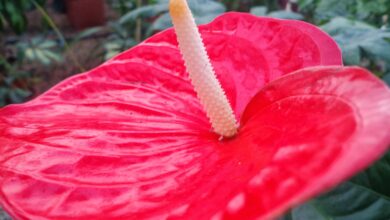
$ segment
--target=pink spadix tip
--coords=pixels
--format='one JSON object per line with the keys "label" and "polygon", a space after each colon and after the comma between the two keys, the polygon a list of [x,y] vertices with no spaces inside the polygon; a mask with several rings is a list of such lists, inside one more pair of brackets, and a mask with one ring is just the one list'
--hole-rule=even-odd
{"label": "pink spadix tip", "polygon": [[215,132],[224,137],[231,137],[236,134],[238,125],[229,102],[221,85],[217,79],[196,24],[186,1],[184,0],[170,0],[170,4],[169,8],[177,38],[179,44],[179,48],[184,60],[187,71],[199,99],[208,117]]}

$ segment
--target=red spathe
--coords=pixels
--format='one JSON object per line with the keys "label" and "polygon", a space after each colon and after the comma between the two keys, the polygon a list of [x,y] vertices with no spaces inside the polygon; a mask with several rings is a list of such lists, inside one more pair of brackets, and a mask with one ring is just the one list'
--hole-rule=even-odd
{"label": "red spathe", "polygon": [[369,164],[385,152],[390,140],[390,91],[383,83],[361,68],[324,67],[328,65],[341,65],[341,53],[334,41],[315,27],[302,22],[262,18],[236,13],[229,13],[200,28],[213,65],[240,122],[239,136],[229,140],[218,141],[218,136],[213,133],[186,74],[172,29],[156,35],[95,69],[64,81],[36,99],[25,104],[8,106],[0,111],[0,203],[14,218],[21,219],[243,219],[266,218],[277,215],[288,208],[346,179]]}

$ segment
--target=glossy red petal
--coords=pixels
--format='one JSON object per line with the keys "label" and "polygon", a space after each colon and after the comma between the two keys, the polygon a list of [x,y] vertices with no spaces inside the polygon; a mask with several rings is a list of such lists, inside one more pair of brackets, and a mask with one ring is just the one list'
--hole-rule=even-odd
{"label": "glossy red petal", "polygon": [[[305,67],[323,65],[342,65],[342,58],[341,51],[333,39],[317,27],[305,22],[262,17],[258,17],[244,13],[230,12],[218,17],[209,24],[200,26],[201,33],[213,66],[219,79],[222,84],[235,111],[238,120],[249,101],[265,84],[284,75]],[[159,67],[172,70],[186,77],[182,59],[177,47],[176,36],[173,29],[169,29],[153,36],[132,50],[125,52],[114,58],[111,62],[133,60],[142,60],[151,61],[155,67],[157,59]],[[156,54],[155,50],[162,50]]]}
{"label": "glossy red petal", "polygon": [[[173,218],[198,219],[225,215],[223,210],[234,211],[247,206],[244,194],[240,193],[260,170],[267,166],[273,157],[275,151],[257,145],[267,138],[278,137],[278,133],[271,131],[260,137],[244,126],[239,138],[221,143],[210,130],[210,126],[187,78],[172,29],[152,37],[142,44],[122,54],[92,71],[70,78],[29,103],[9,106],[0,111],[0,203],[13,217],[21,219],[114,219]],[[233,13],[217,19],[213,23],[200,27],[217,73],[239,117],[249,101],[266,82],[294,70],[307,66],[318,65],[339,64],[340,52],[332,40],[322,40],[328,37],[310,25],[273,19],[259,18]],[[318,42],[329,42],[328,48],[318,46]]]}
{"label": "glossy red petal", "polygon": [[248,106],[243,116],[241,134],[257,132],[256,136],[263,139],[257,142],[258,148],[266,148],[273,153],[269,162],[249,183],[247,188],[242,192],[245,196],[246,202],[242,209],[233,214],[226,212],[227,219],[238,219],[235,217],[270,217],[314,195],[347,179],[377,159],[388,149],[390,142],[390,90],[384,83],[362,68],[356,67],[316,67],[303,69],[282,78],[269,84],[254,97]]}

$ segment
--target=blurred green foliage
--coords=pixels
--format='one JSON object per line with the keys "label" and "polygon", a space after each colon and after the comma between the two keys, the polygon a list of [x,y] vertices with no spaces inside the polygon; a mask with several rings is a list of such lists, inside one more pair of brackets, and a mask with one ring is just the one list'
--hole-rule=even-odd
{"label": "blurred green foliage", "polygon": [[370,0],[298,0],[299,11],[305,16],[305,20],[320,26],[324,30],[330,34],[338,43],[342,49],[344,62],[347,65],[359,65],[369,69],[385,80],[389,85],[390,71],[390,26],[389,22],[390,10],[390,0],[378,0],[374,1]]}
{"label": "blurred green foliage", "polygon": [[[35,8],[32,1],[30,0],[1,0],[0,3],[0,30],[3,30],[5,23],[17,34],[21,34],[25,31],[27,27],[28,21],[26,17],[26,12]],[[38,0],[36,1],[39,5],[44,6],[46,2],[46,0]]]}
{"label": "blurred green foliage", "polygon": [[362,21],[369,23],[375,26],[380,27],[384,25],[388,25],[387,21],[382,20],[384,15],[390,15],[390,0],[341,0],[298,0],[301,12],[306,15],[311,15],[308,18],[310,22],[317,24],[322,24],[327,22],[334,17],[344,17],[350,19]]}
{"label": "blurred green foliage", "polygon": [[[14,0],[12,1],[0,0],[0,52],[2,55],[0,58],[0,106],[12,103],[19,103],[24,101],[32,94],[31,90],[37,80],[31,78],[34,74],[29,70],[24,69],[24,65],[31,64],[35,64],[45,66],[49,66],[54,63],[58,63],[63,61],[63,54],[65,46],[67,45],[61,32],[57,30],[51,19],[46,13],[44,9],[47,0]],[[43,33],[33,36],[28,36],[26,33],[28,26],[27,13],[36,9],[42,15]],[[48,27],[54,30],[57,35],[58,39],[54,39],[50,37],[51,31]],[[8,33],[11,29],[16,35]]]}
{"label": "blurred green foliage", "polygon": [[[119,19],[121,23],[125,23],[133,21],[138,18],[146,18],[150,20],[150,24],[148,25],[147,36],[156,31],[164,30],[165,29],[171,27],[171,20],[168,11],[168,6],[169,0],[159,0],[154,4],[140,7],[134,10],[127,13]],[[202,24],[207,23],[211,21],[217,16],[221,14],[226,11],[225,6],[221,3],[215,1],[205,0],[193,0],[188,2],[197,23]]]}
{"label": "blurred green foliage", "polygon": [[[294,19],[305,20],[319,26],[329,33],[339,44],[343,52],[344,61],[346,65],[359,65],[369,68],[388,82],[390,77],[390,35],[389,30],[390,0],[301,0],[297,0],[296,6],[293,10],[285,8],[286,0],[194,0],[188,1],[198,24],[207,23],[223,12],[231,10],[246,11],[259,16],[268,16],[286,19]],[[105,59],[109,59],[124,50],[135,45],[149,36],[172,25],[168,12],[168,0],[107,0],[108,5],[119,14],[119,19],[108,22],[109,32],[107,39],[103,45]],[[49,65],[63,60],[64,45],[65,41],[61,35],[56,39],[46,38],[48,29],[46,28],[42,34],[31,39],[22,36],[14,44],[17,51],[19,62],[32,62]],[[7,28],[20,36],[26,31],[28,24],[26,13],[36,8],[33,0],[16,0],[10,1],[0,0],[0,31],[4,32]],[[99,27],[83,33],[86,38],[100,32]],[[47,7],[46,0],[38,0],[34,2],[43,8]]]}
{"label": "blurred green foliage", "polygon": [[[165,29],[171,27],[171,20],[168,11],[168,4],[169,0],[137,1],[130,1],[119,0],[115,1],[111,1],[112,8],[116,9],[121,16],[118,20],[110,22],[108,25],[112,31],[108,38],[109,40],[104,44],[105,52],[105,59],[108,59],[143,40],[149,36],[157,32]],[[193,0],[188,2],[194,14],[197,23],[199,24],[208,23],[216,17],[226,11],[225,5],[217,1],[205,0]]]}
{"label": "blurred green foliage", "polygon": [[25,101],[32,93],[31,91],[33,84],[38,80],[32,79],[33,73],[27,70],[22,66],[32,63],[45,66],[49,66],[54,62],[61,62],[63,58],[57,42],[53,40],[47,39],[42,36],[38,36],[27,40],[21,40],[14,43],[14,54],[8,57],[0,56],[0,107],[10,103],[19,103]]}
{"label": "blurred green foliage", "polygon": [[16,69],[14,65],[10,65],[8,61],[4,57],[0,57],[0,72],[4,72],[0,76],[0,106],[3,106],[9,103],[19,103],[24,101],[27,97],[31,95],[28,87],[28,83],[31,79],[31,76],[29,72],[21,71]]}

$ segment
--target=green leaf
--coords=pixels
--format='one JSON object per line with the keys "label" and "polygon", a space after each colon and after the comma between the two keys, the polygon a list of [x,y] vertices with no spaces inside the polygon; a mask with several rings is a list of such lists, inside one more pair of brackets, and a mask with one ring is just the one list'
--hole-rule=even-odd
{"label": "green leaf", "polygon": [[362,55],[361,56],[361,51],[360,47],[353,45],[350,46],[348,45],[342,47],[342,51],[344,64],[349,65],[358,65],[360,64]]}
{"label": "green leaf", "polygon": [[390,200],[390,151],[373,165],[363,172],[351,179],[351,182],[358,184],[364,187],[366,187],[376,192],[385,196]]}
{"label": "green leaf", "polygon": [[314,7],[318,4],[320,0],[298,0],[298,3],[300,10],[305,10],[305,9]]}
{"label": "green leaf", "polygon": [[12,103],[20,103],[24,101],[25,99],[26,98],[31,95],[31,92],[17,88],[15,89],[14,89],[9,92],[9,96]]}
{"label": "green leaf", "polygon": [[318,4],[315,10],[315,18],[317,22],[317,23],[321,23],[330,19],[338,16],[347,17],[351,14],[350,10],[354,8],[356,3],[356,0],[321,0]]}
{"label": "green leaf", "polygon": [[318,220],[386,220],[390,219],[390,191],[389,187],[390,179],[390,151],[384,157],[369,168],[356,176],[349,181],[340,185],[331,191],[291,210],[291,211],[284,216],[279,219],[281,220],[299,220],[303,219]]}
{"label": "green leaf", "polygon": [[26,30],[27,24],[27,20],[24,13],[25,7],[25,5],[20,1],[2,1],[0,4],[2,4],[1,11],[1,13],[9,25],[15,33],[20,34]]}
{"label": "green leaf", "polygon": [[[204,24],[202,23],[204,22],[200,23],[199,20],[203,20],[204,21],[209,22],[214,18],[219,15],[225,12],[226,10],[225,6],[222,4],[218,2],[211,0],[194,0],[192,1],[188,1],[189,6],[194,15],[195,19],[198,19],[198,24]],[[200,19],[203,17],[207,17],[205,16],[212,18],[211,20],[209,19],[206,21],[205,19]]]}
{"label": "green leaf", "polygon": [[254,6],[256,7],[252,7],[250,10],[250,13],[257,16],[265,16],[267,12],[268,8],[267,10],[267,7],[263,6]]}
{"label": "green leaf", "polygon": [[105,51],[104,56],[105,60],[106,60],[110,59],[124,50],[137,44],[138,43],[134,40],[135,39],[129,38],[125,40],[121,39],[112,39],[106,43],[104,45]]}
{"label": "green leaf", "polygon": [[[390,62],[390,43],[384,39],[390,36],[390,32],[388,31],[377,29],[373,30],[363,29],[346,29],[344,32],[334,36],[334,38],[339,44],[343,52],[343,55],[348,56],[348,51],[353,50],[355,51],[359,49],[364,52],[369,59],[374,60],[382,60],[388,63]],[[346,63],[349,64],[359,64],[357,63]]]}
{"label": "green leaf", "polygon": [[335,17],[332,19],[327,23],[321,26],[322,29],[331,35],[335,35],[341,33],[347,29],[355,28],[360,29],[368,29],[373,30],[376,28],[366,23],[355,20],[348,19],[344,17]]}
{"label": "green leaf", "polygon": [[148,35],[154,34],[152,33],[155,31],[157,31],[166,29],[172,26],[172,22],[169,13],[164,13],[155,20],[151,26],[148,31]]}
{"label": "green leaf", "polygon": [[8,88],[0,87],[0,107],[5,106],[6,104],[6,99],[8,92]]}
{"label": "green leaf", "polygon": [[[390,43],[384,39],[390,37],[390,30],[385,31],[383,30],[377,30],[379,31],[374,31],[366,33],[366,38],[360,45],[365,52],[372,58],[370,59],[380,59],[388,63],[390,63]],[[363,34],[361,38],[365,37],[364,36]]]}
{"label": "green leaf", "polygon": [[90,37],[102,31],[104,29],[101,27],[91,27],[93,28],[89,28],[82,31],[77,34],[73,39],[71,43],[73,44],[79,42],[81,39]]}
{"label": "green leaf", "polygon": [[386,74],[383,78],[383,79],[387,84],[388,85],[390,86],[390,73]]}
{"label": "green leaf", "polygon": [[319,208],[314,202],[308,202],[292,210],[290,214],[288,215],[288,219],[294,220],[298,219],[317,220],[328,220],[332,219],[327,213],[320,209]]}
{"label": "green leaf", "polygon": [[4,27],[4,19],[1,13],[1,8],[0,11],[0,31],[3,31]]}
{"label": "green leaf", "polygon": [[168,5],[167,3],[163,3],[161,4],[151,5],[140,7],[127,13],[124,15],[119,19],[119,23],[123,24],[129,22],[135,22],[136,19],[140,17],[151,17],[156,16],[159,14],[168,10]]}
{"label": "green leaf", "polygon": [[334,17],[340,16],[355,19],[369,23],[379,27],[387,23],[383,18],[390,14],[390,0],[324,0],[298,0],[299,11],[303,13],[310,19],[314,18],[315,24],[322,24],[328,21]]}
{"label": "green leaf", "polygon": [[106,51],[105,54],[105,60],[111,59],[111,58],[120,53],[123,48],[123,42],[118,40],[114,40],[109,42],[104,45]]}
{"label": "green leaf", "polygon": [[36,37],[31,39],[30,40],[27,44],[27,42],[20,42],[17,44],[18,52],[18,56],[23,60],[24,58],[30,61],[37,61],[45,65],[50,65],[53,61],[57,62],[61,62],[63,59],[62,55],[59,52],[59,47],[57,41],[45,39],[41,37]]}
{"label": "green leaf", "polygon": [[374,0],[376,1],[368,0],[359,0],[356,5],[356,14],[358,18],[363,20],[376,15],[385,15],[388,10],[389,12],[390,6],[390,0]]}
{"label": "green leaf", "polygon": [[8,73],[9,77],[8,78],[12,77],[16,79],[28,78],[31,77],[31,73],[26,71],[16,70],[18,71],[12,70],[11,69]]}
{"label": "green leaf", "polygon": [[290,11],[280,10],[278,11],[274,11],[268,14],[268,16],[278,18],[285,19],[302,20],[304,19],[303,15],[302,15],[298,13],[292,12]]}
{"label": "green leaf", "polygon": [[[194,0],[188,1],[189,7],[190,7],[194,17],[197,24],[203,24],[211,22],[214,18],[223,13],[226,9],[224,5],[216,1],[210,0]],[[167,29],[172,26],[171,18],[168,12],[164,12],[152,24],[148,31],[148,36],[156,31]],[[168,0],[160,0],[160,4],[165,6],[167,11]]]}
{"label": "green leaf", "polygon": [[390,64],[390,42],[387,40],[390,36],[390,30],[378,29],[362,22],[352,21],[345,18],[338,17],[333,19],[321,28],[332,35],[342,49],[344,61],[346,65],[359,65],[363,56],[374,61],[383,61]]}
{"label": "green leaf", "polygon": [[34,53],[35,57],[34,55],[33,59],[37,60],[43,64],[45,65],[49,65],[51,62],[50,58],[48,58],[44,52],[44,51],[37,49],[33,51],[36,53]]}
{"label": "green leaf", "polygon": [[61,62],[63,59],[62,55],[58,53],[53,52],[49,50],[44,50],[42,51],[45,56],[51,60],[55,61],[56,62]]}
{"label": "green leaf", "polygon": [[49,40],[47,40],[43,42],[38,45],[40,49],[47,49],[57,46],[57,43],[55,41]]}

